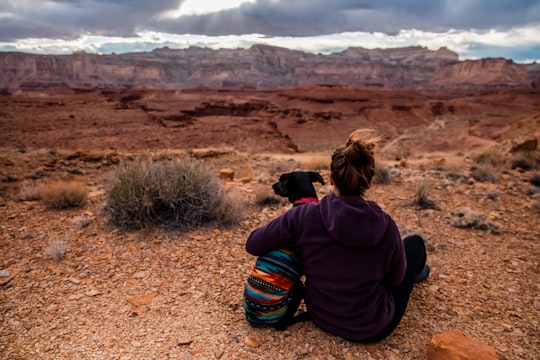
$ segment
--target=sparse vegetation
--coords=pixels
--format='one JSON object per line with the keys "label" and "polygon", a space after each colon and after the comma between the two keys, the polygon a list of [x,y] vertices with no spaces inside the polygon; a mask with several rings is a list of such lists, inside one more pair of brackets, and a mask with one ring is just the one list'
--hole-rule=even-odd
{"label": "sparse vegetation", "polygon": [[540,187],[540,173],[535,173],[530,177],[530,181],[531,185],[535,186],[536,187]]}
{"label": "sparse vegetation", "polygon": [[21,201],[31,201],[40,200],[41,198],[42,185],[33,181],[29,182],[27,182],[23,183],[19,191],[18,199]]}
{"label": "sparse vegetation", "polygon": [[417,206],[423,209],[436,209],[438,208],[435,203],[430,197],[429,193],[430,189],[430,185],[427,179],[422,179],[416,183],[415,191],[412,203]]}
{"label": "sparse vegetation", "polygon": [[260,206],[265,206],[267,205],[278,204],[281,200],[268,190],[261,188],[259,188],[255,193],[255,203]]}
{"label": "sparse vegetation", "polygon": [[469,208],[465,207],[453,214],[454,216],[450,224],[455,227],[460,228],[467,228],[485,231],[489,230],[494,233],[500,233],[500,225],[495,222],[489,220],[483,215],[473,211]]}
{"label": "sparse vegetation", "polygon": [[533,169],[534,167],[534,163],[533,159],[528,157],[524,155],[520,155],[522,156],[517,156],[512,159],[511,164],[511,168],[514,169],[520,169],[524,171],[529,171]]}
{"label": "sparse vegetation", "polygon": [[76,181],[56,181],[43,186],[40,193],[41,195],[41,199],[46,206],[51,209],[64,209],[76,207],[81,207],[86,204],[88,196],[88,192],[84,184]]}
{"label": "sparse vegetation", "polygon": [[331,154],[326,155],[326,154],[322,155],[321,154],[317,155],[313,155],[311,156],[307,159],[302,161],[302,166],[303,166],[305,170],[311,170],[315,171],[320,170],[328,170],[330,165],[331,158]]}
{"label": "sparse vegetation", "polygon": [[375,171],[374,182],[378,184],[383,184],[387,185],[391,183],[392,182],[392,178],[387,164],[383,162],[379,161],[375,161]]}
{"label": "sparse vegetation", "polygon": [[47,245],[45,249],[45,257],[49,259],[58,261],[63,259],[65,256],[65,252],[67,248],[67,247],[63,241],[59,239],[52,239]]}
{"label": "sparse vegetation", "polygon": [[179,158],[171,161],[135,161],[124,165],[119,168],[114,176],[113,183],[108,195],[108,209],[115,224],[123,227],[140,229],[152,225],[161,225],[183,230],[199,226],[211,222],[215,222],[222,225],[229,225],[242,217],[242,208],[237,200],[223,191],[216,175],[207,167],[195,159],[189,158]]}
{"label": "sparse vegetation", "polygon": [[540,214],[540,197],[539,197],[537,198],[536,198],[533,202],[532,206],[535,211],[536,209],[536,212]]}
{"label": "sparse vegetation", "polygon": [[474,180],[481,182],[490,182],[494,183],[498,181],[499,177],[495,174],[495,171],[491,166],[487,165],[479,165],[481,166],[476,166],[471,169],[471,175]]}

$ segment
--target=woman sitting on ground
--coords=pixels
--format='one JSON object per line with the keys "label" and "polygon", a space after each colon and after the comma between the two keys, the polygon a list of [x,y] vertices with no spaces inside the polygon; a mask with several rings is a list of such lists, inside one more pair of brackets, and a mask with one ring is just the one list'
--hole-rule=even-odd
{"label": "woman sitting on ground", "polygon": [[425,279],[429,274],[429,268],[426,264],[426,253],[423,239],[416,235],[402,239],[394,220],[375,203],[365,198],[365,193],[371,185],[375,170],[374,150],[376,139],[370,130],[357,130],[350,135],[345,147],[338,149],[332,154],[330,180],[334,187],[333,193],[323,197],[319,203],[312,203],[291,209],[266,225],[253,231],[247,240],[246,249],[252,255],[259,256],[272,250],[294,245],[299,248],[305,276],[305,289],[304,298],[309,318],[321,329],[350,341],[368,343],[382,340],[393,332],[404,315],[414,284]]}

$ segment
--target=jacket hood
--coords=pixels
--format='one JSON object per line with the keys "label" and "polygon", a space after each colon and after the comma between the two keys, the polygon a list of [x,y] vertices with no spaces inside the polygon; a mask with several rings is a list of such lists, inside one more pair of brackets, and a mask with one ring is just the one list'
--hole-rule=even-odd
{"label": "jacket hood", "polygon": [[320,202],[320,209],[322,221],[333,239],[348,246],[355,247],[371,247],[378,243],[383,237],[389,225],[390,218],[376,203],[362,199],[347,199],[338,197],[333,193],[322,198]]}

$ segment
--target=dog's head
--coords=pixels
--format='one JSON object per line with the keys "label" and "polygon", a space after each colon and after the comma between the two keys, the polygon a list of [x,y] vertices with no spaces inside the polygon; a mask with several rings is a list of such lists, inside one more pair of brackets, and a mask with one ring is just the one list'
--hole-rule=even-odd
{"label": "dog's head", "polygon": [[324,185],[324,181],[322,177],[318,172],[310,171],[297,171],[293,172],[287,173],[281,175],[278,182],[274,183],[272,186],[274,193],[283,197],[287,197],[290,202],[293,203],[303,198],[317,198],[317,195],[312,183],[314,182],[318,182]]}

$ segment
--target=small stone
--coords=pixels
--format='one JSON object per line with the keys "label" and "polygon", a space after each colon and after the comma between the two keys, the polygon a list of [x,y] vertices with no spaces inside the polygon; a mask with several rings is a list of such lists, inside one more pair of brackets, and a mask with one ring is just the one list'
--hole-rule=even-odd
{"label": "small stone", "polygon": [[234,169],[228,168],[224,168],[219,171],[220,180],[221,179],[231,181],[234,179],[234,175],[235,175]]}
{"label": "small stone", "polygon": [[144,295],[133,297],[127,300],[132,306],[137,307],[143,305],[149,305],[152,301],[158,294],[157,290],[152,292]]}
{"label": "small stone", "polygon": [[187,345],[191,344],[193,342],[192,338],[188,337],[181,337],[177,340],[177,344],[178,346]]}
{"label": "small stone", "polygon": [[71,278],[66,279],[70,282],[77,285],[81,283],[81,280],[80,280],[76,278],[70,277]]}
{"label": "small stone", "polygon": [[86,292],[85,291],[85,295],[89,297],[93,297],[96,296],[101,295],[101,292],[95,289],[92,289],[90,290]]}
{"label": "small stone", "polygon": [[249,347],[257,348],[261,346],[262,344],[262,342],[254,337],[248,335],[245,339],[245,345]]}

